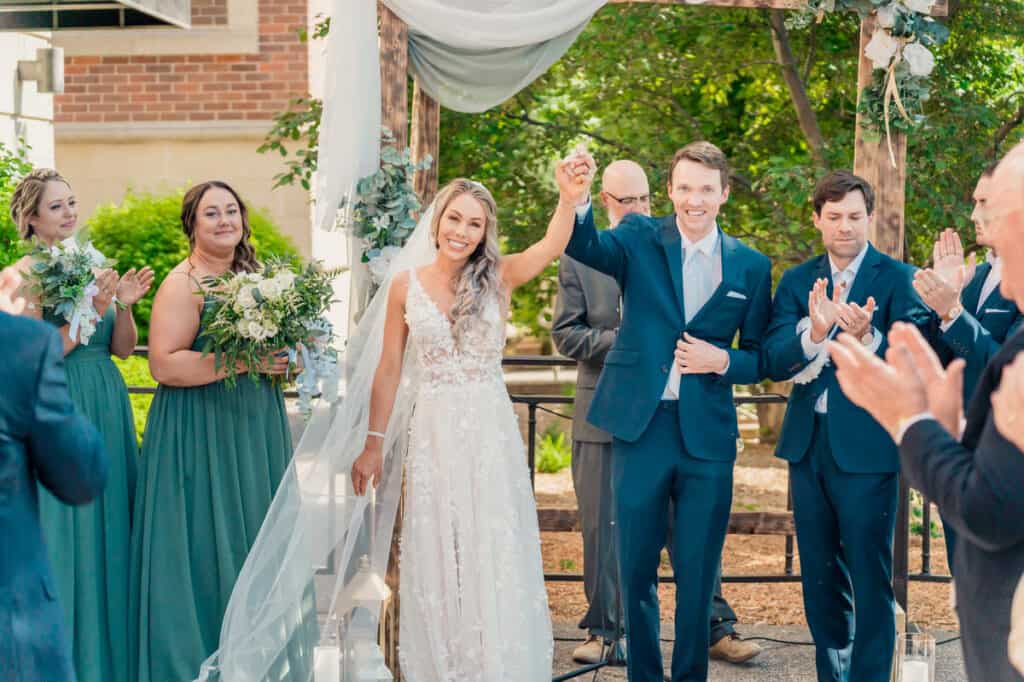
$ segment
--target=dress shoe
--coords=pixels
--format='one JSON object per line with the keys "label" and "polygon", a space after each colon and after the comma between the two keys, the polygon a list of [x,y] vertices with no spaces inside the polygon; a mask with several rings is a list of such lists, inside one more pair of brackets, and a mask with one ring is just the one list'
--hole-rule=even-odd
{"label": "dress shoe", "polygon": [[604,647],[602,638],[595,636],[589,636],[586,641],[575,649],[572,656],[574,661],[580,663],[589,664],[598,663],[603,659]]}
{"label": "dress shoe", "polygon": [[737,634],[733,633],[720,639],[710,648],[709,655],[711,659],[722,660],[736,664],[745,662],[757,656],[762,650],[759,644],[741,639]]}

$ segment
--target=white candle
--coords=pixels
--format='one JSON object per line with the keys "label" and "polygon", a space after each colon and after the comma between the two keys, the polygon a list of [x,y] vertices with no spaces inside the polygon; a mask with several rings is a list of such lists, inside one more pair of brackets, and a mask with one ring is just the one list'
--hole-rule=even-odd
{"label": "white candle", "polygon": [[314,682],[340,682],[341,673],[340,664],[340,651],[338,646],[316,646],[314,649]]}
{"label": "white candle", "polygon": [[902,678],[901,682],[931,682],[930,671],[930,666],[928,660],[904,660],[902,668]]}

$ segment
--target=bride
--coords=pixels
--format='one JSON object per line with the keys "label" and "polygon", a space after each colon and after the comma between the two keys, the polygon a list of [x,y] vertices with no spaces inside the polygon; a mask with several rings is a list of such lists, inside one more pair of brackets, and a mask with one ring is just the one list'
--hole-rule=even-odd
{"label": "bride", "polygon": [[[221,633],[220,648],[204,665],[198,680],[286,680],[288,668],[307,670],[314,666],[282,666],[281,658],[308,655],[310,628],[302,623],[303,602],[317,566],[335,563],[327,629],[353,606],[348,595],[360,569],[384,575],[404,468],[406,489],[400,553],[401,609],[399,663],[408,682],[539,682],[550,679],[553,641],[542,567],[536,509],[526,465],[526,453],[500,368],[510,291],[533,278],[562,253],[570,237],[576,204],[586,197],[596,165],[587,153],[579,151],[556,166],[559,202],[544,237],[521,253],[500,256],[495,201],[483,184],[457,178],[441,190],[390,269],[390,276],[374,297],[346,349],[347,384],[341,405],[312,418],[233,592]],[[337,483],[339,472],[347,472],[351,488]]]}

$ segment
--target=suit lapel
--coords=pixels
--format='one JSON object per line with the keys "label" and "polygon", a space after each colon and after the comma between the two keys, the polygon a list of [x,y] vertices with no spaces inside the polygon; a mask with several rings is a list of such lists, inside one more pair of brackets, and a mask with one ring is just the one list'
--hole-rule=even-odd
{"label": "suit lapel", "polygon": [[[964,308],[974,316],[979,309],[981,291],[985,281],[991,269],[991,265],[987,263],[982,263],[977,269],[974,277],[964,290],[962,294],[962,304]],[[997,287],[995,291],[999,291]]]}
{"label": "suit lapel", "polygon": [[684,300],[683,293],[682,262],[683,256],[682,251],[681,240],[674,213],[662,219],[660,238],[665,255],[679,309],[682,314],[682,319],[685,320]]}
{"label": "suit lapel", "polygon": [[863,306],[868,296],[868,292],[878,273],[882,261],[880,253],[869,243],[868,250],[855,278],[850,292],[847,298],[847,302],[856,303]]}

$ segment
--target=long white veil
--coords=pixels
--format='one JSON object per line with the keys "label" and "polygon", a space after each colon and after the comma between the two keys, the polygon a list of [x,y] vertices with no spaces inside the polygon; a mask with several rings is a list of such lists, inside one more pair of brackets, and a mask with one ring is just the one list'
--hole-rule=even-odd
{"label": "long white veil", "polygon": [[[317,409],[309,422],[236,583],[223,620],[218,650],[203,663],[196,682],[308,681],[313,679],[313,648],[320,640],[315,604],[328,605],[327,621],[332,630],[354,605],[351,595],[354,580],[365,578],[367,569],[384,578],[401,490],[402,470],[418,378],[407,346],[400,384],[384,440],[383,474],[375,493],[355,496],[350,477],[351,465],[362,451],[367,433],[371,389],[382,350],[389,289],[395,274],[433,261],[435,250],[430,228],[434,207],[428,207],[403,249],[392,261],[387,278],[370,303],[345,348],[340,401]],[[362,632],[376,631],[380,608],[361,602],[373,622],[363,624]],[[341,648],[352,635],[342,631]]]}

